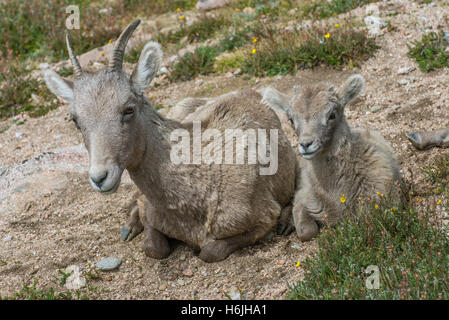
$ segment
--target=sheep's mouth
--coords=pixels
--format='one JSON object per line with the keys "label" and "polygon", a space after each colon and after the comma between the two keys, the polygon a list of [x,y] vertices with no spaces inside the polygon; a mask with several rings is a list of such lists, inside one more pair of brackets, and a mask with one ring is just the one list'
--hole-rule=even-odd
{"label": "sheep's mouth", "polygon": [[301,152],[302,157],[305,159],[309,160],[313,158],[318,154],[319,150],[320,149],[316,150],[312,152]]}
{"label": "sheep's mouth", "polygon": [[116,192],[120,184],[120,178],[110,189],[106,190],[100,190],[100,193],[106,195],[111,194]]}

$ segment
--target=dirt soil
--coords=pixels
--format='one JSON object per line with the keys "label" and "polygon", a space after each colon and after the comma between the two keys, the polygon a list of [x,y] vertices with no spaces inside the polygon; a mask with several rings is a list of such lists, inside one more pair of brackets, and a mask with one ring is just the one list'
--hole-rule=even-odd
{"label": "dirt soil", "polygon": [[[181,243],[177,244],[169,258],[159,261],[146,257],[141,248],[143,237],[142,233],[130,243],[120,242],[120,228],[126,221],[132,196],[137,189],[126,174],[117,193],[106,197],[93,191],[87,179],[88,158],[79,133],[69,120],[67,105],[61,103],[61,107],[40,118],[21,116],[0,123],[0,128],[11,124],[12,120],[27,120],[22,126],[14,124],[0,136],[0,296],[8,296],[22,289],[23,285],[37,279],[41,288],[55,287],[57,292],[64,290],[53,276],[70,265],[79,265],[84,271],[83,276],[88,277],[89,264],[93,265],[102,258],[111,256],[121,258],[123,263],[117,271],[104,273],[97,279],[90,279],[91,290],[83,289],[91,298],[108,299],[223,299],[233,290],[238,289],[249,298],[264,299],[284,299],[290,284],[294,284],[304,276],[302,267],[296,267],[298,260],[302,263],[318,249],[316,241],[301,243],[295,234],[286,237],[276,236],[270,240],[236,252],[223,262],[210,264],[201,261],[194,250]],[[379,11],[379,16],[395,28],[376,38],[381,49],[358,70],[367,80],[366,93],[345,110],[350,124],[379,130],[396,151],[404,176],[418,184],[424,184],[424,167],[431,164],[436,157],[449,153],[448,149],[415,150],[405,137],[405,133],[417,130],[432,130],[448,125],[449,72],[447,68],[425,74],[417,69],[403,75],[397,74],[401,67],[417,66],[407,55],[407,44],[420,38],[425,31],[449,30],[449,8],[438,1],[432,6],[411,1],[395,1],[375,3]],[[337,71],[325,68],[318,69],[299,71],[296,75],[246,80],[241,76],[231,78],[225,75],[209,76],[186,82],[172,83],[158,78],[146,94],[155,101],[167,107],[188,96],[213,96],[244,87],[260,88],[270,85],[288,92],[293,85],[327,80],[339,85],[353,70]],[[366,15],[365,8],[353,10],[361,19]]]}

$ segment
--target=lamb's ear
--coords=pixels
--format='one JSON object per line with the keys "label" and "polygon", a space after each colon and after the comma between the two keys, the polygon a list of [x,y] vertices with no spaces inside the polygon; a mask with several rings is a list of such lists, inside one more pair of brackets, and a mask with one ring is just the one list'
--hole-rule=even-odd
{"label": "lamb's ear", "polygon": [[160,67],[162,59],[162,52],[161,48],[159,44],[155,42],[148,42],[144,47],[142,51],[138,62],[132,74],[131,79],[133,85],[135,89],[138,93],[143,94],[148,87],[151,82],[156,75]]}
{"label": "lamb's ear", "polygon": [[61,77],[55,72],[53,70],[47,69],[44,73],[44,79],[47,86],[52,93],[68,102],[72,102],[74,97],[73,90],[73,83],[71,80],[65,79]]}
{"label": "lamb's ear", "polygon": [[363,76],[356,74],[351,76],[346,80],[346,81],[341,87],[338,92],[338,96],[340,97],[340,102],[343,107],[355,98],[364,90],[365,86],[365,81],[363,77]]}
{"label": "lamb's ear", "polygon": [[289,106],[289,102],[290,98],[285,94],[271,87],[266,87],[268,88],[264,88],[261,92],[262,96],[262,100],[272,109],[276,111],[277,110],[281,110],[287,113],[288,113],[290,108]]}

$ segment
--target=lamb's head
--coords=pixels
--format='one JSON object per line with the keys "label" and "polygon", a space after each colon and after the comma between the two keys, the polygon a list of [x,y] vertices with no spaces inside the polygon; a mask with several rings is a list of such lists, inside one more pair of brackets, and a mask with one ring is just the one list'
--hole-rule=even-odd
{"label": "lamb's head", "polygon": [[306,159],[312,159],[330,146],[337,130],[343,123],[346,124],[346,120],[344,114],[344,107],[352,100],[359,95],[364,88],[365,84],[364,78],[360,75],[351,75],[338,91],[333,85],[322,83],[298,88],[290,99],[286,99],[285,95],[271,88],[264,90],[263,98],[272,109],[283,109],[287,114],[299,138],[298,143],[299,152]]}
{"label": "lamb's head", "polygon": [[144,124],[143,114],[144,107],[150,105],[144,96],[145,91],[158,70],[161,62],[162,54],[160,47],[157,43],[150,42],[145,45],[141,53],[139,60],[130,78],[122,69],[124,51],[128,40],[141,20],[135,20],[123,31],[115,45],[108,68],[94,73],[88,73],[83,71],[72,49],[68,36],[66,38],[69,55],[74,68],[74,80],[62,79],[55,71],[47,70],[44,74],[46,84],[53,93],[70,103],[69,109],[72,119],[82,134],[84,142],[89,154],[89,181],[94,189],[103,193],[111,193],[117,190],[123,170],[138,165],[145,151],[145,144],[143,132]]}

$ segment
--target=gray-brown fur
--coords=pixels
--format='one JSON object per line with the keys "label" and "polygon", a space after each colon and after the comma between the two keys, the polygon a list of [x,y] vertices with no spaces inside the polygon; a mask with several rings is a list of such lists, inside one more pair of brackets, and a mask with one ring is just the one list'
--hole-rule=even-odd
{"label": "gray-brown fur", "polygon": [[419,150],[425,150],[434,147],[445,147],[449,146],[449,127],[433,131],[423,131],[411,133],[407,133],[407,137],[412,144]]}
{"label": "gray-brown fur", "polygon": [[293,216],[298,236],[305,241],[317,236],[321,224],[333,225],[341,219],[346,209],[351,209],[358,204],[360,199],[377,197],[377,193],[387,195],[401,185],[400,171],[392,149],[379,133],[372,130],[349,127],[344,114],[344,107],[364,89],[364,79],[359,75],[352,75],[338,91],[332,85],[325,83],[303,87],[286,102],[285,94],[278,97],[275,89],[266,89],[264,95],[264,100],[275,108],[281,108],[286,111],[299,138],[298,148],[303,157],[301,164],[300,188],[295,197],[293,207]]}
{"label": "gray-brown fur", "polygon": [[278,171],[273,175],[259,175],[259,165],[202,165],[174,165],[170,159],[171,142],[170,133],[178,127],[192,131],[192,124],[162,116],[152,106],[144,94],[159,67],[162,55],[159,45],[150,41],[145,45],[135,69],[130,79],[122,70],[107,69],[92,74],[84,73],[73,81],[62,79],[54,71],[46,71],[45,78],[47,85],[54,93],[70,102],[70,112],[80,129],[89,155],[89,179],[94,189],[104,193],[110,193],[117,190],[122,172],[126,169],[135,183],[147,199],[145,219],[138,219],[138,209],[133,211],[128,228],[140,227],[136,221],[141,222],[145,230],[144,250],[149,257],[163,258],[169,255],[170,249],[167,238],[175,238],[201,249],[200,258],[209,262],[222,260],[235,250],[252,244],[266,235],[276,224],[283,208],[288,207],[294,194],[296,162],[295,154],[281,129],[279,121],[275,114],[261,103],[261,95],[253,90],[245,90],[237,94],[223,96],[214,100],[211,110],[201,123],[203,131],[214,127],[222,132],[226,129],[235,128],[279,129],[278,160]]}

